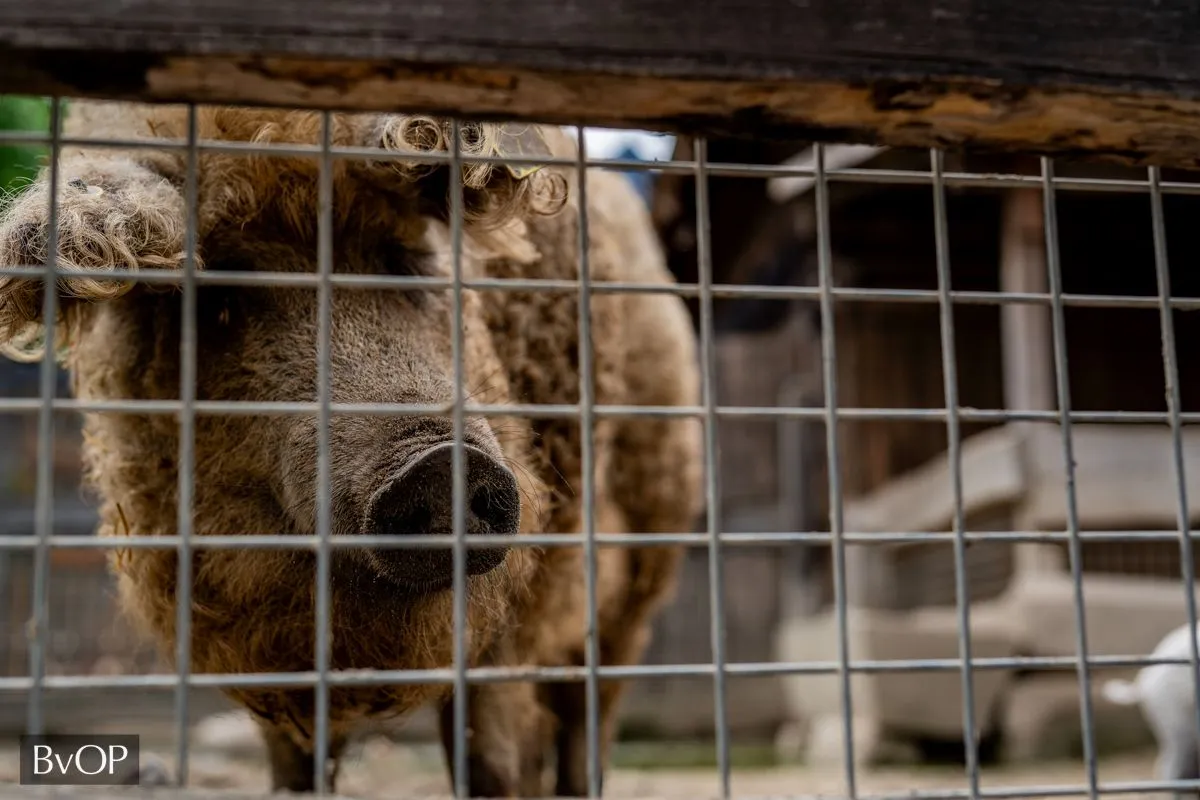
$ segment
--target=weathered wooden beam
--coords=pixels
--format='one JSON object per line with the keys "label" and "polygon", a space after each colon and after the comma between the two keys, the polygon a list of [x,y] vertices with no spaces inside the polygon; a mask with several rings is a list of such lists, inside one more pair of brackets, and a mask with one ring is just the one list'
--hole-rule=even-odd
{"label": "weathered wooden beam", "polygon": [[917,146],[963,146],[1067,155],[1097,151],[1129,162],[1189,165],[1200,163],[1200,20],[1189,0],[1109,0],[979,3],[972,0],[802,0],[746,0],[585,2],[480,0],[275,0],[0,0],[0,91],[175,101],[229,102],[348,109],[409,109],[477,117],[536,118],[544,121]]}

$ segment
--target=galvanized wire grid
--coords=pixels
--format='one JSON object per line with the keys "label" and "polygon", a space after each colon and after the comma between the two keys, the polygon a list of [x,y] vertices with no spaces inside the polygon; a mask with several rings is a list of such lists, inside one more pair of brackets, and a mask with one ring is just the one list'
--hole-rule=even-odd
{"label": "galvanized wire grid", "polygon": [[[35,549],[29,676],[0,678],[0,690],[28,692],[28,732],[43,731],[42,692],[117,687],[176,689],[178,781],[186,781],[188,687],[313,686],[316,694],[316,787],[324,792],[329,687],[441,682],[455,687],[453,762],[456,794],[466,795],[466,689],[472,682],[577,680],[586,683],[589,791],[600,794],[598,679],[703,676],[713,678],[720,795],[731,797],[730,739],[724,691],[728,677],[834,673],[841,679],[846,795],[859,798],[854,760],[851,676],[855,673],[957,670],[963,677],[967,790],[904,792],[903,797],[953,798],[1048,796],[1200,789],[1200,781],[1098,783],[1089,686],[1091,667],[1189,663],[1200,687],[1195,645],[1188,660],[1124,656],[1088,657],[1083,600],[1081,545],[1089,541],[1179,541],[1184,587],[1195,583],[1181,432],[1184,424],[1200,421],[1200,414],[1182,412],[1172,310],[1200,308],[1200,297],[1171,297],[1162,198],[1167,193],[1200,194],[1200,184],[1164,182],[1153,168],[1145,181],[1056,178],[1051,161],[1043,158],[1041,176],[948,174],[939,151],[931,151],[929,171],[827,169],[820,145],[813,169],[709,163],[705,141],[697,140],[694,161],[645,162],[588,159],[581,129],[578,159],[504,159],[504,163],[573,165],[578,173],[581,245],[587,241],[587,171],[590,166],[691,174],[696,180],[699,283],[661,287],[592,281],[585,247],[581,247],[580,280],[465,280],[462,276],[462,164],[503,160],[462,154],[456,122],[450,153],[419,156],[331,146],[330,116],[323,113],[319,146],[279,146],[197,140],[195,108],[189,110],[187,140],[107,141],[63,137],[59,103],[55,102],[50,135],[4,133],[0,142],[48,143],[51,148],[48,264],[2,269],[0,274],[43,277],[45,319],[56,316],[58,155],[64,145],[125,148],[172,148],[186,152],[187,259],[180,273],[113,271],[94,278],[180,284],[183,298],[180,401],[82,401],[55,397],[54,326],[47,326],[39,399],[0,398],[0,412],[38,412],[37,523],[34,541],[0,538],[0,549]],[[582,436],[584,535],[473,536],[471,546],[581,546],[585,547],[588,632],[585,668],[467,668],[465,661],[466,571],[463,435],[465,415],[579,418],[585,430],[603,416],[697,416],[705,421],[706,531],[678,534],[604,534],[595,532],[592,437]],[[579,293],[580,404],[551,406],[473,404],[463,396],[463,327],[453,328],[455,402],[445,405],[332,403],[329,386],[331,293],[336,288],[450,288],[458,312],[464,288]],[[173,547],[179,553],[178,672],[172,675],[48,676],[44,673],[49,548]],[[306,548],[317,552],[318,613],[314,671],[252,675],[189,674],[191,555],[197,548]],[[110,539],[53,534],[51,451],[55,410],[178,415],[180,423],[178,536]],[[333,547],[429,547],[454,546],[455,662],[452,669],[334,672],[329,669],[329,564]],[[318,415],[317,535],[313,536],[193,536],[194,426],[196,414],[314,414]],[[454,532],[450,537],[333,536],[331,531],[329,425],[333,415],[440,415],[453,416]],[[202,272],[195,270],[197,161],[200,152],[307,155],[320,159],[318,267],[316,275],[260,272]],[[196,288],[206,285],[314,286],[318,293],[318,400],[314,403],[209,402],[196,400]],[[367,156],[450,163],[453,279],[333,274],[331,166],[335,159]],[[600,667],[596,638],[595,547],[672,543],[709,548],[712,663]],[[721,550],[727,546],[788,543],[831,544],[839,657],[831,662],[726,663]],[[849,658],[845,548],[847,544],[928,541],[954,545],[959,658],[854,661]],[[1074,669],[1079,677],[1087,785],[981,789],[972,686],[976,670],[1013,669]],[[827,437],[830,531],[721,533],[716,428],[721,418],[789,418],[824,422]],[[597,405],[592,386],[590,298],[596,293],[662,291],[700,299],[701,406],[692,408]],[[837,422],[863,419],[946,423],[955,511],[952,532],[858,532],[845,530]],[[971,541],[1066,542],[1075,594],[1076,657],[972,658],[965,548]],[[819,279],[816,287],[714,285],[709,240],[708,175],[815,178]],[[719,297],[808,299],[820,303],[825,397],[821,407],[720,406],[716,399],[712,300]],[[1068,501],[1067,531],[966,532],[961,469],[962,421],[1055,421],[1061,426]],[[838,402],[834,303],[883,301],[939,304],[945,405],[942,409],[842,408]],[[933,190],[938,288],[933,291],[834,287],[828,185],[837,181],[927,185]],[[1071,426],[1074,422],[1160,422],[1172,428],[1179,531],[1081,531],[1076,504]],[[952,311],[954,304],[1037,304],[1051,310],[1058,411],[960,408]],[[1039,187],[1044,195],[1049,291],[1042,293],[953,291],[945,192],[950,186]],[[1065,306],[1156,308],[1160,314],[1168,412],[1071,411],[1063,314]],[[1158,297],[1065,294],[1062,290],[1055,196],[1061,190],[1148,193],[1153,223]],[[1195,597],[1185,590],[1188,620],[1196,625]]]}

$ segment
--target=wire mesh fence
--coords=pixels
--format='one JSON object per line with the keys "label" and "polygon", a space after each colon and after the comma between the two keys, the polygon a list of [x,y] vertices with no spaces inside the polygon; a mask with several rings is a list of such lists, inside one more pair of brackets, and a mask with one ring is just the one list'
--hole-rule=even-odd
{"label": "wire mesh fence", "polygon": [[[0,552],[31,553],[27,671],[0,675],[0,690],[27,700],[26,732],[43,732],[49,693],[126,689],[174,690],[175,781],[187,784],[193,688],[221,689],[265,721],[275,787],[326,792],[352,722],[443,700],[442,735],[455,793],[600,794],[615,727],[613,681],[710,681],[717,796],[734,797],[731,686],[736,680],[777,678],[830,703],[807,711],[835,719],[844,795],[861,798],[863,708],[911,689],[915,703],[952,707],[965,766],[963,787],[886,796],[1015,797],[1197,790],[1200,774],[1101,782],[1094,690],[1103,670],[1163,663],[1190,665],[1195,690],[1197,656],[1147,658],[1167,623],[1196,625],[1189,429],[1200,411],[1184,401],[1197,371],[1176,338],[1200,303],[1180,260],[1169,258],[1169,199],[1200,195],[1200,184],[1149,169],[1142,177],[1065,177],[1049,158],[1022,173],[950,169],[941,150],[911,168],[830,167],[826,146],[814,145],[809,167],[712,161],[705,139],[689,142],[691,157],[650,163],[590,157],[580,129],[555,153],[481,152],[478,127],[447,122],[431,147],[387,147],[383,119],[231,109],[224,128],[208,108],[117,108],[126,121],[167,120],[148,137],[89,138],[53,104],[50,135],[4,133],[0,143],[48,144],[50,165],[5,219],[0,310],[15,358],[39,358],[38,397],[0,397],[0,412],[37,417],[34,536],[0,537]],[[1082,784],[986,786],[980,752],[991,675],[1042,671],[1073,676],[1077,687]],[[129,607],[155,635],[174,669],[116,675],[52,669],[52,553],[110,550]],[[810,424],[823,448],[823,507],[775,530],[728,530],[720,426],[748,422]],[[761,405],[722,404],[715,303],[790,302],[810,312],[819,358],[808,366],[820,395]],[[811,271],[767,284],[714,278],[714,178],[811,181],[798,209]],[[820,585],[799,658],[731,658],[727,564],[739,547],[818,554],[802,583]],[[642,659],[643,642],[614,642],[650,623],[612,596],[666,590],[679,566],[639,575],[639,553],[706,551],[709,658],[699,664]],[[924,193],[931,225],[922,231],[933,257],[921,279],[885,271],[856,286],[842,267],[853,218],[836,192],[900,186]],[[679,176],[693,187],[695,281],[662,280],[615,228],[649,223],[598,175],[610,172]],[[1063,196],[1138,198],[1152,247],[1136,281],[1088,281],[1064,246]],[[972,192],[1034,199],[1022,222],[1039,236],[1039,257],[1011,255],[1002,236],[969,245],[993,248],[990,278],[958,280],[953,208]],[[557,175],[569,198],[557,240],[531,245],[532,214],[512,229],[477,228],[486,165],[512,179]],[[87,415],[88,469],[103,501],[103,536],[61,532],[55,478],[56,418],[65,411]],[[1032,601],[1006,603],[1026,580],[1057,573],[1067,641],[1025,652],[976,644],[980,621],[1042,608]],[[1119,311],[1154,317],[1152,345],[1108,354],[1124,368],[1138,364],[1142,395],[1098,392],[1087,377],[1105,364],[1085,352],[1135,338],[1133,323],[1109,339],[1071,336]],[[908,650],[871,644],[870,625],[900,629],[934,608],[951,609],[952,654],[922,652],[917,628]],[[529,708],[503,705],[515,684],[558,719],[560,733],[537,728],[529,745],[504,725],[489,751],[474,687],[506,726]],[[554,325],[556,351],[534,351],[490,374],[469,366],[481,348],[524,347],[533,330]],[[447,633],[410,659],[404,635],[356,652],[345,642],[361,630],[419,631],[418,612]],[[692,298],[696,326],[666,355],[656,339],[680,335],[658,319],[684,306],[605,304],[624,297]],[[521,483],[532,466],[566,473],[553,527]],[[1128,594],[1096,605],[1105,576],[1133,580],[1131,594],[1162,589],[1164,610],[1142,625]],[[545,631],[560,609],[536,607],[512,622],[502,604],[519,603],[562,578],[572,617]],[[883,681],[864,702],[862,676],[951,677],[955,699]],[[612,336],[625,324],[635,331],[626,359],[652,352],[613,388]],[[441,446],[440,466],[393,498],[366,477],[397,483]],[[1115,623],[1137,635],[1097,631],[1112,603],[1134,609]],[[520,464],[502,447],[533,440],[541,461]],[[793,462],[776,476],[784,501],[800,491]],[[902,318],[935,338],[906,340],[892,325]],[[856,326],[855,312],[878,307],[897,314]],[[414,219],[446,232],[436,241],[413,236]],[[695,370],[697,386],[659,391]],[[60,364],[72,371],[73,398],[60,386]],[[919,442],[907,454],[882,431]],[[246,247],[264,229],[288,236]],[[541,776],[557,753],[552,793]],[[397,504],[386,518],[372,516],[382,499]],[[650,446],[630,421],[654,425]],[[875,370],[895,384],[867,387]],[[420,554],[450,547],[449,562]],[[538,637],[570,640],[557,651]]]}

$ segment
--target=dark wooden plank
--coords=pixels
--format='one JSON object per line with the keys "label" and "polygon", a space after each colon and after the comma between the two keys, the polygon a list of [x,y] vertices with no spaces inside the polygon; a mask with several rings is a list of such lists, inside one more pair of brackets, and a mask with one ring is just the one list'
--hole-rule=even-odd
{"label": "dark wooden plank", "polygon": [[368,109],[401,107],[482,117],[535,117],[550,121],[882,142],[898,145],[963,144],[1065,154],[1097,149],[1128,160],[1193,165],[1200,154],[1195,135],[1200,119],[1200,19],[1190,0],[1013,1],[987,0],[863,0],[710,0],[688,3],[648,0],[589,2],[474,0],[277,0],[271,3],[217,0],[0,0],[0,88],[7,91]]}
{"label": "dark wooden plank", "polygon": [[552,68],[630,68],[662,76],[753,79],[773,77],[850,78],[867,73],[890,78],[902,67],[911,75],[940,74],[944,79],[969,74],[1021,77],[1038,73],[1092,79],[1099,84],[1164,87],[1196,86],[1200,56],[1193,45],[1200,32],[1200,16],[1190,0],[1164,0],[1151,4],[1122,0],[1003,2],[999,0],[866,0],[849,4],[836,0],[711,0],[705,3],[681,3],[674,0],[618,0],[564,3],[559,0],[423,0],[278,0],[269,3],[238,0],[6,0],[0,4],[0,27],[7,43],[113,52],[242,53],[349,58],[400,58],[431,63],[460,60]]}

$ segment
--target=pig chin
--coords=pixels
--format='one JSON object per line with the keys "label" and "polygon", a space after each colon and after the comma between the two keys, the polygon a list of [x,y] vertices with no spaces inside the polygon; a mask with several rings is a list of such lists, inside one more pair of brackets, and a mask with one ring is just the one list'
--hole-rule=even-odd
{"label": "pig chin", "polygon": [[[452,591],[454,586],[454,558],[452,549],[432,551],[410,551],[397,557],[378,550],[366,554],[367,567],[377,576],[403,594],[418,595]],[[477,550],[467,550],[464,576],[468,581],[472,578],[490,573],[502,566],[508,554],[497,547]]]}

